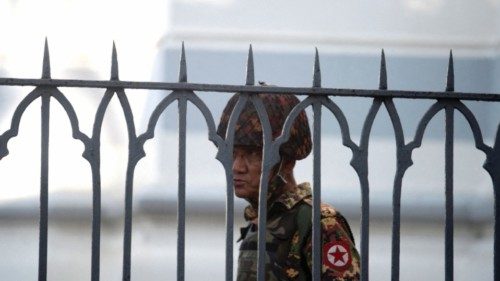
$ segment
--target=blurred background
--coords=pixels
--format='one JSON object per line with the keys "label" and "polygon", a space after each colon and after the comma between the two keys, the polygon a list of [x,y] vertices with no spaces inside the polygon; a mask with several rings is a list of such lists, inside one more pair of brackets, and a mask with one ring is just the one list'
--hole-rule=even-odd
{"label": "blurred background", "polygon": [[[248,47],[253,44],[256,80],[279,86],[311,87],[315,46],[319,50],[323,87],[377,89],[381,49],[386,53],[389,90],[444,91],[450,48],[455,57],[455,91],[498,94],[500,69],[500,0],[386,0],[378,1],[314,0],[310,1],[163,0],[138,1],[56,0],[49,1],[3,0],[0,4],[0,77],[39,78],[41,74],[44,39],[49,43],[52,77],[60,79],[108,80],[110,75],[112,43],[116,43],[121,81],[177,82],[181,44],[185,43],[189,82],[244,85]],[[134,219],[132,249],[132,280],[176,280],[176,231],[178,122],[177,109],[174,104],[164,112],[155,132],[155,138],[145,143],[146,156],[136,167],[134,187]],[[68,118],[60,106],[53,101],[51,108],[48,280],[90,280],[91,186],[90,166],[81,156],[83,145],[72,138]],[[40,101],[35,101],[23,115],[18,136],[9,142],[9,155],[0,161],[0,274],[3,280],[37,280],[40,147]],[[406,173],[403,183],[402,202],[401,280],[444,279],[444,114],[440,113],[429,124],[421,147],[413,152],[413,165]],[[224,276],[225,179],[223,167],[215,158],[216,148],[208,139],[206,122],[195,106],[188,106],[186,280],[221,280]],[[455,116],[455,280],[491,280],[493,275],[493,191],[491,179],[482,166],[486,155],[475,149],[471,132],[464,118],[458,112]],[[105,115],[102,136],[102,180],[103,220],[101,258],[101,280],[120,280],[123,236],[124,190],[127,153],[127,136],[122,109],[114,97]],[[394,134],[386,109],[381,107],[372,129],[369,159],[370,201],[370,277],[374,280],[388,280],[390,276],[392,193],[396,162]],[[348,219],[359,242],[361,196],[358,177],[349,164],[352,154],[341,142],[339,126],[332,114],[324,110],[322,126],[322,200],[335,205]],[[90,137],[97,107],[104,93],[103,89],[60,88],[76,109],[81,130]],[[169,92],[163,91],[127,90],[138,134],[144,133],[153,109]],[[352,140],[359,144],[361,129],[371,103],[369,99],[333,98],[348,118]],[[474,113],[481,127],[485,143],[491,146],[500,120],[498,105],[484,102],[464,102]],[[404,128],[406,142],[413,140],[416,126],[433,101],[395,100]],[[8,130],[15,107],[33,88],[0,86],[0,134]],[[200,96],[211,110],[216,124],[231,93],[200,93]],[[299,182],[312,180],[312,161],[310,157],[297,164],[296,177]],[[240,213],[246,202],[236,198],[235,241],[244,223]]]}

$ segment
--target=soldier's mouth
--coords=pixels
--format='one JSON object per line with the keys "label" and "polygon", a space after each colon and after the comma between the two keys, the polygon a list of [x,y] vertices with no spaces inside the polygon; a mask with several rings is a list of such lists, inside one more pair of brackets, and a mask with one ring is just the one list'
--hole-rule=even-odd
{"label": "soldier's mouth", "polygon": [[243,187],[245,185],[245,181],[240,179],[234,179],[233,182],[235,188]]}

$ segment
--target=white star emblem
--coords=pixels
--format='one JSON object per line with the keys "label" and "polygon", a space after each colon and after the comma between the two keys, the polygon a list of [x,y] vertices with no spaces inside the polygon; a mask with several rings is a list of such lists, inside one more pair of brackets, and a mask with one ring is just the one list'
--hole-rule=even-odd
{"label": "white star emblem", "polygon": [[327,253],[327,257],[331,264],[335,266],[340,267],[344,266],[348,263],[349,259],[349,253],[345,247],[339,244],[338,244],[331,246]]}

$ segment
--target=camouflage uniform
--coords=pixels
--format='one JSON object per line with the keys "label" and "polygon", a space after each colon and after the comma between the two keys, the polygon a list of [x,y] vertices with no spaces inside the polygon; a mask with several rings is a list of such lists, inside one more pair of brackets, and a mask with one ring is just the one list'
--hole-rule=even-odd
{"label": "camouflage uniform", "polygon": [[[270,281],[287,280],[311,280],[312,252],[311,229],[312,229],[311,216],[312,212],[311,189],[309,183],[304,183],[297,186],[295,190],[284,193],[271,204],[268,212],[266,242],[266,280]],[[343,216],[332,207],[326,204],[321,204],[322,252],[322,280],[359,280],[360,264],[359,257],[349,225]],[[256,281],[257,261],[257,226],[251,221],[246,228],[242,228],[237,281]],[[245,220],[252,221],[257,218],[256,210],[249,205],[245,210]]]}
{"label": "camouflage uniform", "polygon": [[[311,188],[307,183],[296,186],[294,190],[282,193],[282,189],[278,187],[284,182],[278,172],[274,179],[269,183],[267,196],[268,200],[268,210],[266,238],[266,281],[295,280],[311,280],[312,253],[311,240],[312,225]],[[322,252],[322,280],[358,280],[360,267],[359,256],[355,248],[354,241],[348,223],[332,206],[321,204]],[[255,281],[257,268],[257,225],[253,222],[257,217],[257,211],[250,206],[245,209],[245,219],[250,222],[248,226],[242,229],[240,252],[238,264],[238,281]],[[306,113],[302,110],[297,116],[290,130],[290,139],[280,146],[280,156],[296,160],[304,159],[312,150],[311,134]],[[252,103],[247,101],[236,123],[234,135],[234,145],[244,146],[263,147],[262,136],[263,132],[257,112]],[[257,95],[262,101],[268,114],[273,140],[281,135],[282,128],[286,118],[300,101],[294,95],[261,93]],[[223,111],[217,130],[217,134],[222,137],[226,136],[230,116],[240,95],[236,93],[228,102]]]}

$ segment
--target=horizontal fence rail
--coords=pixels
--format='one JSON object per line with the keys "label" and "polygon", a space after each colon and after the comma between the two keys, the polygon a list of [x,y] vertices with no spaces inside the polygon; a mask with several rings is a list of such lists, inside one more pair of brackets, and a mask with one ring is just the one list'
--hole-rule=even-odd
{"label": "horizontal fence rail", "polygon": [[[181,52],[179,79],[178,83],[133,82],[119,81],[116,49],[113,45],[110,81],[64,80],[51,78],[48,45],[46,40],[41,79],[0,78],[0,86],[36,86],[19,104],[12,117],[10,129],[0,135],[0,160],[9,154],[7,143],[18,134],[20,121],[26,109],[37,99],[41,99],[41,159],[39,249],[38,280],[43,281],[47,279],[47,262],[49,166],[48,160],[50,137],[49,126],[51,101],[59,103],[66,113],[71,125],[73,138],[81,141],[84,146],[83,158],[89,163],[92,176],[92,222],[91,281],[100,280],[101,203],[100,140],[104,116],[112,97],[116,95],[120,103],[125,118],[128,137],[128,155],[125,188],[125,219],[124,226],[122,280],[131,280],[132,207],[134,187],[134,172],[139,161],[146,156],[144,149],[145,143],[154,137],[154,132],[161,114],[171,105],[177,101],[179,118],[178,201],[177,280],[181,281],[185,279],[186,161],[186,124],[188,103],[194,105],[204,117],[208,128],[208,139],[218,147],[217,159],[224,165],[226,179],[226,281],[233,280],[233,260],[234,202],[232,164],[234,138],[236,123],[246,103],[251,103],[255,106],[262,124],[264,149],[259,208],[259,214],[267,214],[267,178],[273,166],[279,162],[279,147],[289,139],[292,124],[302,110],[311,107],[313,114],[313,226],[312,239],[313,249],[312,272],[313,280],[321,280],[321,235],[320,230],[321,174],[321,117],[324,110],[331,112],[340,126],[342,144],[353,152],[351,164],[359,179],[361,194],[361,280],[369,281],[369,232],[370,212],[368,169],[369,140],[373,123],[381,108],[386,107],[395,134],[397,163],[393,187],[393,203],[391,281],[400,280],[400,226],[402,182],[406,171],[412,164],[412,152],[420,147],[428,124],[442,110],[445,115],[445,280],[453,280],[454,261],[453,244],[454,225],[453,220],[454,131],[455,113],[462,114],[471,128],[476,148],[486,155],[485,169],[492,178],[494,195],[494,281],[500,281],[500,208],[498,202],[500,191],[500,123],[493,147],[484,143],[480,127],[473,113],[462,101],[467,100],[490,102],[500,102],[500,94],[454,92],[453,56],[450,52],[446,90],[441,92],[407,91],[388,90],[385,56],[383,52],[381,57],[379,89],[375,90],[321,88],[320,58],[316,49],[312,86],[307,88],[266,86],[264,92],[307,96],[290,113],[283,127],[281,136],[273,140],[268,115],[262,102],[256,93],[263,92],[263,87],[255,86],[253,56],[251,45],[248,56],[246,84],[241,86],[188,83],[184,45]],[[80,131],[78,118],[73,106],[61,91],[61,87],[104,88],[105,92],[96,111],[91,136]],[[150,117],[146,131],[141,134],[137,134],[126,89],[158,89],[171,91],[156,107]],[[227,132],[224,138],[216,134],[216,122],[206,104],[196,95],[195,91],[210,92],[241,92],[240,97],[230,117]],[[354,142],[350,134],[348,121],[341,109],[331,97],[367,97],[372,103],[365,119],[359,143]],[[400,116],[394,103],[394,98],[409,99],[429,99],[435,101],[420,119],[414,137],[408,142],[404,134]],[[258,227],[258,281],[264,281],[266,227]],[[266,215],[258,217],[259,225],[266,225]]]}
{"label": "horizontal fence rail", "polygon": [[[211,92],[237,92],[258,93],[262,92],[262,86],[244,85],[224,85],[214,84],[186,83],[150,82],[128,81],[119,81],[56,79],[32,79],[10,78],[0,78],[0,85],[13,86],[48,86],[67,87],[90,88],[118,88],[160,90],[179,90]],[[365,97],[423,99],[454,99],[480,101],[486,101],[499,102],[500,98],[498,94],[482,93],[450,92],[424,91],[390,90],[349,89],[331,88],[280,87],[276,86],[266,86],[266,93],[283,93],[299,95],[318,95],[348,97]]]}

